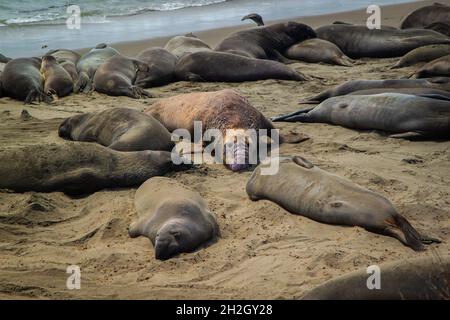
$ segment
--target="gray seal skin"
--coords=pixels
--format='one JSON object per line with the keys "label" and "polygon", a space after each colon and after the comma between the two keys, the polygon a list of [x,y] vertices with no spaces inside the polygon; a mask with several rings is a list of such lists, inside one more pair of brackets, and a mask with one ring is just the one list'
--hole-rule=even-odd
{"label": "gray seal skin", "polygon": [[121,55],[116,55],[109,59],[97,68],[93,80],[94,89],[98,92],[113,96],[126,96],[137,99],[147,97],[151,97],[152,95],[140,87],[134,85],[136,79],[141,79],[145,78],[149,75],[150,69],[146,63],[138,60],[125,57]]}
{"label": "gray seal skin", "polygon": [[85,54],[78,60],[77,65],[77,69],[79,76],[78,80],[74,87],[74,92],[76,93],[81,92],[85,93],[92,90],[92,81],[96,72],[100,65],[101,65],[110,58],[120,53],[117,50],[103,43],[98,45]]}
{"label": "gray seal skin", "polygon": [[379,266],[381,274],[380,281],[381,286],[380,289],[369,290],[367,284],[369,276],[367,269],[360,270],[349,273],[330,280],[313,289],[302,297],[303,300],[450,300],[450,256],[439,257],[433,257],[427,256],[380,264]]}
{"label": "gray seal skin", "polygon": [[441,76],[446,77],[450,76],[450,54],[434,60],[428,63],[415,72],[411,77],[418,78],[422,78],[437,77]]}
{"label": "gray seal skin", "polygon": [[35,101],[39,102],[43,101],[48,103],[52,101],[51,97],[46,95],[44,91],[44,79],[41,74],[40,70],[41,64],[41,59],[37,58],[18,58],[10,61],[6,64],[2,76],[2,80],[4,95],[8,96],[15,99],[23,101],[26,103],[31,103]]}
{"label": "gray seal skin", "polygon": [[308,39],[316,38],[316,34],[312,28],[304,24],[293,22],[275,24],[268,26],[257,27],[236,32],[224,39],[214,50],[224,52],[229,52],[259,59],[268,59],[286,63],[291,61],[282,55],[285,50],[295,44]]}
{"label": "gray seal skin", "polygon": [[58,64],[70,75],[74,84],[78,81],[78,74],[76,66],[77,65],[68,60],[61,59],[57,59]]}
{"label": "gray seal skin", "polygon": [[173,38],[168,41],[164,48],[165,49],[174,55],[178,58],[182,57],[183,55],[198,52],[208,51],[212,51],[211,47],[200,39],[195,36],[191,34],[189,35],[181,36],[177,36]]}
{"label": "gray seal skin", "polygon": [[301,104],[317,104],[331,97],[347,95],[355,91],[370,89],[375,89],[386,88],[390,89],[397,88],[424,88],[437,89],[446,91],[450,91],[450,78],[444,77],[435,77],[437,78],[421,79],[407,79],[373,80],[351,80],[327,90],[324,91],[313,97],[298,102]]}
{"label": "gray seal skin", "polygon": [[139,219],[129,226],[129,236],[133,238],[140,236],[144,236],[150,239],[155,248],[155,258],[162,260],[168,259],[180,253],[188,253],[216,241],[220,234],[219,227],[214,216],[209,210],[207,205],[199,193],[191,190],[172,179],[161,177],[155,177],[148,180],[135,192],[135,206]]}
{"label": "gray seal skin", "polygon": [[424,28],[434,23],[439,22],[450,22],[450,7],[446,5],[438,3],[434,3],[433,5],[426,6],[415,10],[406,16],[402,21],[400,27],[401,29],[418,28]]}
{"label": "gray seal skin", "polygon": [[414,229],[406,219],[397,212],[391,202],[381,195],[360,186],[348,180],[320,169],[302,157],[296,156],[291,158],[279,158],[279,171],[274,175],[263,175],[261,169],[268,164],[261,164],[255,169],[246,186],[246,191],[251,201],[264,200],[270,200],[292,213],[303,216],[318,222],[335,225],[356,226],[362,227],[368,231],[393,237],[415,250],[424,250],[423,243],[429,244],[438,240],[422,236]]}
{"label": "gray seal skin", "polygon": [[130,151],[153,150],[171,151],[175,145],[171,140],[171,135],[167,129],[158,121],[151,116],[135,110],[127,108],[116,107],[99,112],[76,115],[68,118],[60,125],[58,132],[59,136],[68,139],[78,141],[95,142],[118,151]]}
{"label": "gray seal skin", "polygon": [[450,130],[450,102],[448,101],[398,93],[383,93],[383,94],[360,96],[346,96],[334,97],[326,100],[316,107],[309,111],[300,111],[295,115],[289,116],[282,120],[286,122],[327,123],[341,126],[353,129],[372,130],[379,130],[395,134],[402,133],[411,133],[411,132],[438,137],[445,137],[449,136]]}
{"label": "gray seal skin", "polygon": [[277,61],[271,61],[259,59],[249,58],[242,56],[228,53],[216,52],[198,52],[192,54],[186,55],[179,59],[175,68],[175,74],[177,79],[183,81],[198,81],[221,82],[235,82],[254,81],[270,79],[301,81],[311,80],[308,76],[302,74]]}
{"label": "gray seal skin", "polygon": [[382,58],[400,57],[412,50],[426,45],[437,44],[450,44],[450,38],[432,30],[418,29],[398,30],[386,28],[379,30],[369,30],[366,26],[350,25],[342,25],[330,25],[321,27],[316,30],[318,38],[332,42],[340,48],[342,52],[351,58],[356,59],[365,57]]}
{"label": "gray seal skin", "polygon": [[450,100],[450,92],[442,90],[427,88],[381,88],[377,89],[370,89],[355,91],[348,95],[372,95],[384,93],[398,93],[412,95],[437,99],[446,100]]}
{"label": "gray seal skin", "polygon": [[74,142],[66,142],[62,144],[45,144],[11,148],[1,148],[0,153],[0,160],[2,164],[0,168],[0,188],[21,192],[33,191],[42,192],[60,191],[71,194],[91,193],[106,188],[131,187],[142,183],[151,177],[164,174],[177,168],[172,161],[170,152],[156,151],[119,152],[94,143]]}
{"label": "gray seal skin", "polygon": [[44,79],[44,91],[47,95],[51,96],[55,95],[58,97],[63,97],[69,95],[73,90],[73,80],[70,74],[59,64],[54,56],[43,56],[40,71]]}
{"label": "gray seal skin", "polygon": [[284,52],[284,56],[290,59],[303,61],[311,63],[320,63],[320,62],[334,65],[347,66],[353,66],[354,61],[348,57],[334,44],[328,41],[320,39],[309,39],[311,40],[306,40],[290,47]]}
{"label": "gray seal skin", "polygon": [[450,45],[430,45],[426,46],[420,47],[411,51],[401,58],[395,65],[391,67],[393,69],[406,67],[414,65],[421,62],[429,62],[436,59],[450,54]]}
{"label": "gray seal skin", "polygon": [[74,64],[76,65],[81,57],[82,56],[78,53],[72,50],[66,49],[54,49],[56,50],[51,50],[47,52],[44,56],[53,56],[58,60],[65,60],[70,61]]}
{"label": "gray seal skin", "polygon": [[146,74],[141,73],[135,80],[135,85],[136,85],[142,88],[148,88],[157,86],[161,86],[172,82],[174,79],[175,66],[177,61],[177,57],[165,49],[161,48],[151,48],[145,50],[139,54],[136,58],[141,61],[142,61],[148,65],[149,69]]}
{"label": "gray seal skin", "polygon": [[450,24],[446,22],[435,22],[424,28],[426,29],[430,29],[450,37]]}

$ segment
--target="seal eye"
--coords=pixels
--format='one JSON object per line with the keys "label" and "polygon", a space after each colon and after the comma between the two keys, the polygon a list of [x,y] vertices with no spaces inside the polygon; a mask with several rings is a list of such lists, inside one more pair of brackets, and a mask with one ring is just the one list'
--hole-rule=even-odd
{"label": "seal eye", "polygon": [[181,235],[181,233],[177,231],[176,232],[172,232],[172,234],[175,239],[176,240],[178,241],[180,239]]}

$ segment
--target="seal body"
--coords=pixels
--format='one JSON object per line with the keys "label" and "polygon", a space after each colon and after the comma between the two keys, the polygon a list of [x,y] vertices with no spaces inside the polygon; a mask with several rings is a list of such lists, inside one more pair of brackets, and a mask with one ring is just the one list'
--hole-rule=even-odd
{"label": "seal body", "polygon": [[190,35],[183,36],[177,36],[173,38],[168,41],[164,48],[165,49],[174,55],[178,58],[182,57],[183,55],[197,52],[210,51],[212,50],[209,45],[204,42],[200,39],[194,36]]}
{"label": "seal body", "polygon": [[158,121],[151,116],[135,110],[127,108],[116,107],[99,112],[76,115],[68,118],[60,125],[58,132],[60,136],[71,140],[88,142],[92,141],[115,150],[124,151],[159,150],[171,151],[174,146],[169,131]]}
{"label": "seal body", "polygon": [[367,130],[380,130],[392,133],[406,133],[413,132],[436,136],[447,136],[450,132],[450,102],[448,101],[404,94],[392,93],[383,93],[383,94],[360,96],[344,96],[331,98],[326,100],[309,112],[303,113],[284,119],[284,121],[296,121],[312,123],[326,123],[343,126],[349,128]]}
{"label": "seal body", "polygon": [[293,22],[288,22],[284,23],[280,23],[267,26],[262,26],[236,32],[224,39],[215,49],[216,51],[229,52],[259,59],[266,59],[275,60],[281,62],[287,62],[287,59],[282,54],[285,50],[295,44],[308,39],[316,38],[316,34],[312,28],[304,24]]}
{"label": "seal body", "polygon": [[421,257],[380,264],[381,287],[373,290],[368,288],[368,279],[369,275],[366,269],[352,272],[328,281],[307,293],[302,299],[307,300],[450,300],[450,256],[436,257]]}
{"label": "seal body", "polygon": [[441,76],[446,77],[450,76],[450,54],[434,60],[421,67],[418,71],[414,73],[413,77],[418,78],[422,78],[437,77]]}
{"label": "seal body", "polygon": [[209,210],[207,204],[197,192],[191,190],[172,179],[160,177],[155,177],[148,180],[136,191],[135,200],[135,207],[139,217],[137,221],[130,225],[129,232],[130,237],[147,236],[154,246],[156,259],[166,260],[180,253],[192,252],[201,246],[212,242],[218,238],[220,234],[218,225],[214,216]]}
{"label": "seal body", "polygon": [[[249,129],[259,130],[262,129],[274,129],[272,123],[268,120],[255,108],[251,105],[247,99],[234,90],[227,89],[214,92],[209,92],[193,93],[178,95],[170,98],[162,99],[151,106],[145,112],[160,121],[169,131],[173,131],[177,129],[187,129],[193,138],[194,132],[194,121],[200,121],[202,124],[202,133],[209,129],[217,129],[222,133],[224,146],[230,143],[234,146],[228,151],[232,153],[232,158],[228,165],[234,171],[239,171],[248,167],[248,144],[244,143],[237,143],[237,136],[245,135],[245,131]],[[248,142],[248,136],[241,140]]]}
{"label": "seal body", "polygon": [[0,188],[13,190],[17,192],[35,191],[44,192],[60,191],[77,194],[94,192],[104,188],[125,187],[135,186],[156,175],[162,175],[175,169],[170,152],[156,151],[119,152],[97,144],[74,142],[67,142],[63,144],[47,144],[5,149],[0,150],[0,160],[2,164],[0,171],[1,176],[0,183]]}
{"label": "seal body", "polygon": [[136,78],[143,79],[148,75],[149,67],[146,63],[133,59],[128,58],[121,55],[115,55],[114,57],[110,58],[101,65],[100,65],[95,73],[93,80],[94,87],[96,91],[113,96],[126,96],[137,99],[144,97],[151,97],[151,95],[140,87],[134,85]]}
{"label": "seal body", "polygon": [[444,100],[450,100],[450,92],[442,90],[429,88],[381,88],[377,89],[370,89],[355,91],[348,95],[372,95],[386,93],[397,93],[410,95],[414,95],[418,96]]}
{"label": "seal body", "polygon": [[141,73],[136,79],[134,84],[140,87],[146,88],[164,85],[169,83],[173,81],[174,79],[175,66],[177,61],[177,57],[165,49],[161,48],[151,48],[146,50],[145,50],[138,55],[137,59],[147,64],[149,69],[146,73]]}
{"label": "seal body", "polygon": [[267,61],[259,59],[250,58],[234,54],[218,52],[199,52],[187,55],[179,59],[175,68],[175,72],[177,79],[184,81],[199,81],[222,82],[239,82],[272,79],[303,81],[308,80],[308,77],[294,70],[283,64],[276,61]]}
{"label": "seal body", "polygon": [[70,74],[59,64],[54,56],[43,56],[40,71],[44,79],[44,92],[48,95],[55,95],[58,97],[63,97],[69,95],[73,90],[73,80]]}
{"label": "seal body", "polygon": [[432,30],[418,29],[398,30],[386,28],[371,30],[365,26],[340,24],[338,25],[330,25],[321,27],[316,30],[317,36],[321,39],[329,41],[336,45],[349,57],[354,59],[366,57],[379,58],[386,58],[402,56],[412,50],[426,45],[437,44],[450,44],[450,39],[444,35]]}
{"label": "seal body", "polygon": [[380,89],[384,88],[388,89],[407,88],[425,88],[442,90],[446,91],[450,91],[450,78],[444,77],[435,77],[437,78],[425,79],[403,79],[381,80],[352,80],[322,92],[317,95],[306,100],[301,100],[300,103],[305,104],[314,104],[319,103],[331,97],[346,95],[356,91],[374,89]]}
{"label": "seal body", "polygon": [[81,57],[77,63],[77,70],[79,75],[79,79],[75,85],[74,92],[88,92],[92,90],[92,81],[97,70],[102,64],[110,58],[114,56],[119,54],[119,52],[113,48],[108,46],[105,44],[99,44]]}
{"label": "seal body", "polygon": [[55,49],[57,50],[52,50],[47,52],[44,56],[52,56],[56,58],[57,61],[62,60],[69,61],[76,65],[81,57],[82,56],[78,53],[72,50],[66,49]]}
{"label": "seal body", "polygon": [[2,75],[2,79],[4,94],[12,98],[23,101],[26,103],[30,103],[34,101],[38,101],[51,102],[52,99],[44,93],[44,79],[40,73],[41,59],[37,58],[18,58],[10,61],[6,64]]}
{"label": "seal body", "polygon": [[392,67],[393,69],[398,68],[408,67],[421,62],[429,62],[436,59],[450,54],[450,45],[427,45],[429,46],[424,46],[413,50],[408,53],[403,57]]}
{"label": "seal body", "polygon": [[328,41],[320,39],[309,39],[294,45],[290,47],[284,52],[284,56],[290,59],[303,61],[311,63],[321,63],[319,62],[330,64],[344,66],[353,66],[353,61],[348,57],[334,44]]}
{"label": "seal body", "polygon": [[322,223],[337,225],[358,226],[370,231],[391,236],[396,238],[406,245],[416,250],[423,250],[423,237],[409,223],[404,217],[397,213],[391,202],[381,195],[364,188],[338,176],[329,173],[315,166],[302,157],[280,159],[278,172],[274,175],[262,175],[261,168],[267,164],[262,164],[257,167],[248,181],[246,188],[247,193],[252,201],[267,199],[274,202],[293,214],[298,214]]}
{"label": "seal body", "polygon": [[439,3],[434,3],[433,5],[425,6],[417,9],[412,12],[405,17],[402,21],[400,27],[401,29],[418,28],[424,28],[434,23],[441,22],[450,22],[450,7]]}

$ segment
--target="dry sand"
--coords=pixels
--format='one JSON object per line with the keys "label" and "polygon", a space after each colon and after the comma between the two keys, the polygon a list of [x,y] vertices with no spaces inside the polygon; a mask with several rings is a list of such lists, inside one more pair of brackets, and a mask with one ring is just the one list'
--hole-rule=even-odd
{"label": "dry sand", "polygon": [[[303,155],[319,166],[378,192],[389,198],[400,212],[420,231],[443,240],[442,244],[434,245],[424,252],[415,252],[395,239],[370,233],[360,228],[341,227],[322,224],[290,214],[275,204],[267,201],[252,202],[246,197],[245,184],[251,173],[233,173],[220,166],[204,166],[185,172],[168,175],[200,192],[217,216],[223,236],[219,242],[203,250],[164,261],[155,261],[153,248],[147,238],[130,239],[127,234],[127,225],[137,217],[133,205],[134,189],[102,191],[82,198],[72,198],[61,193],[0,193],[0,298],[80,298],[195,299],[242,298],[249,299],[298,298],[313,287],[341,274],[383,262],[422,256],[432,256],[435,250],[444,255],[450,253],[450,141],[414,141],[393,139],[376,132],[362,132],[324,124],[281,124],[276,125],[283,130],[298,130],[308,134],[312,139],[298,145],[282,145],[282,155]],[[397,59],[363,59],[357,66],[351,68],[315,64],[297,63],[291,66],[297,70],[325,78],[305,83],[271,80],[237,84],[180,82],[149,90],[162,98],[183,93],[233,88],[245,95],[266,117],[297,110],[297,99],[308,97],[329,87],[351,79],[379,79],[398,78],[408,74],[416,68],[393,70],[388,69]],[[61,141],[57,135],[57,127],[63,118],[78,113],[119,106],[143,110],[158,99],[135,100],[125,97],[110,97],[97,93],[86,95],[73,95],[49,105],[42,104],[29,106],[7,98],[0,99],[0,148]],[[298,20],[315,26],[336,20],[362,22],[366,14],[362,11]],[[396,25],[405,13],[424,3],[423,2],[390,7],[382,12],[386,24]],[[66,268],[70,265],[80,265],[82,274],[81,290],[66,290]],[[130,44],[117,46],[128,54],[139,51],[139,47]],[[21,121],[20,114],[23,109],[27,109],[36,120]],[[207,41],[229,31],[212,31],[209,38],[200,33]],[[139,44],[145,46],[152,41]]]}

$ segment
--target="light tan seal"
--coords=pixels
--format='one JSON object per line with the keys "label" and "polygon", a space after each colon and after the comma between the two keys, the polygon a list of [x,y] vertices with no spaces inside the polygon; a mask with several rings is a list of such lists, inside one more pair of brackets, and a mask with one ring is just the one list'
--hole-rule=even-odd
{"label": "light tan seal", "polygon": [[73,80],[71,76],[57,61],[55,57],[50,55],[42,57],[42,62],[40,71],[44,79],[44,91],[47,95],[52,96],[63,97],[71,94],[73,90]]}

